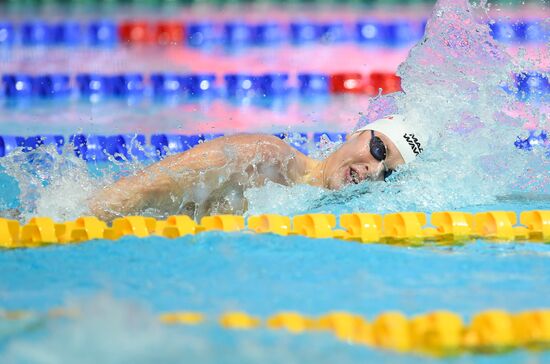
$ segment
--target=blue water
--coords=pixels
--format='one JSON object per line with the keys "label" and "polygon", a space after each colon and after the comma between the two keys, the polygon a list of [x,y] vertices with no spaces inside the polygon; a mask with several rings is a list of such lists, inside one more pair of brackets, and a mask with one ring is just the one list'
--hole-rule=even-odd
{"label": "blue water", "polygon": [[[77,306],[84,312],[78,320],[49,319],[45,322],[9,323],[0,333],[0,353],[14,362],[24,362],[29,349],[57,357],[64,363],[93,350],[92,362],[137,362],[153,358],[145,349],[166,340],[166,351],[157,355],[164,362],[179,362],[181,358],[198,359],[208,362],[255,362],[259,359],[270,362],[314,362],[399,361],[422,362],[424,358],[393,354],[338,342],[329,335],[314,333],[297,336],[260,330],[242,333],[228,332],[211,323],[199,328],[168,328],[155,322],[155,313],[174,310],[195,310],[203,312],[212,320],[225,310],[242,310],[265,318],[279,310],[294,310],[311,316],[335,310],[346,310],[371,318],[383,311],[396,310],[412,315],[438,309],[453,310],[468,319],[476,312],[490,308],[502,308],[513,312],[550,306],[550,245],[533,243],[501,243],[471,242],[461,246],[428,246],[417,248],[371,244],[358,244],[329,239],[211,232],[172,240],[156,237],[141,239],[126,237],[116,242],[98,241],[83,244],[3,251],[0,257],[0,306],[9,309],[24,309],[41,311],[60,306]],[[453,362],[508,362],[550,360],[549,354],[518,352],[502,356],[468,356],[449,360]],[[145,346],[132,349],[127,335],[136,336]],[[67,340],[71,342],[70,349],[56,351],[54,347],[63,348]]]}
{"label": "blue water", "polygon": [[[343,309],[372,319],[382,311],[397,310],[413,315],[439,309],[452,310],[468,320],[477,312],[498,307],[513,312],[550,306],[550,244],[519,242],[511,243],[467,242],[463,245],[410,247],[240,233],[211,232],[177,239],[126,237],[116,242],[96,241],[82,244],[0,251],[0,309],[33,311],[39,314],[23,320],[0,320],[0,363],[357,363],[422,363],[430,361],[457,363],[549,363],[550,354],[519,351],[497,356],[467,355],[444,359],[431,359],[411,354],[402,355],[339,342],[326,333],[296,335],[262,329],[240,332],[220,329],[214,319],[225,310],[241,310],[265,318],[281,310],[294,310],[310,316]],[[502,82],[528,62],[522,58],[516,64],[490,40],[489,28],[478,24],[464,1],[441,0],[428,26],[427,39],[412,50],[406,63],[400,68],[405,94],[379,99],[372,105],[361,98],[333,98],[325,103],[303,104],[295,114],[284,105],[263,116],[256,108],[224,109],[212,121],[213,104],[198,104],[190,108],[173,105],[108,103],[63,105],[46,103],[30,108],[22,104],[3,109],[0,119],[0,134],[32,135],[37,134],[111,133],[203,132],[209,130],[228,133],[240,130],[270,132],[332,131],[351,130],[360,115],[370,116],[372,111],[387,112],[393,107],[429,127],[438,137],[416,162],[397,171],[389,182],[357,185],[334,193],[304,186],[285,187],[272,185],[247,191],[250,213],[272,212],[289,215],[310,212],[340,213],[354,211],[373,212],[459,210],[466,211],[550,209],[550,162],[541,150],[517,151],[513,144],[527,119],[540,127],[547,125],[546,104],[528,101],[520,105],[502,90]],[[3,159],[0,174],[0,209],[21,208],[25,217],[42,214],[66,221],[84,213],[85,199],[112,177],[131,172],[140,166],[111,164],[106,168],[89,165],[67,156],[29,155]],[[196,310],[205,313],[210,321],[197,327],[168,327],[158,321],[158,313],[174,310]],[[59,306],[76,308],[82,313],[75,319],[51,318],[39,313]],[[249,129],[232,130],[232,120],[259,120]],[[506,111],[521,111],[522,118],[501,115]]]}
{"label": "blue water", "polygon": [[0,257],[0,267],[2,300],[4,308],[42,310],[61,305],[71,296],[93,295],[99,291],[109,291],[116,297],[148,303],[154,311],[190,309],[214,314],[228,309],[240,309],[263,316],[282,310],[290,309],[314,315],[337,309],[351,311],[370,317],[386,310],[398,309],[407,314],[416,314],[445,307],[467,316],[490,307],[499,307],[513,311],[550,305],[550,245],[538,244],[476,242],[460,246],[411,248],[373,244],[364,245],[332,240],[317,240],[300,237],[281,237],[269,235],[205,233],[173,240],[151,237],[146,239],[124,238],[116,242],[98,241],[85,244],[5,251]]}

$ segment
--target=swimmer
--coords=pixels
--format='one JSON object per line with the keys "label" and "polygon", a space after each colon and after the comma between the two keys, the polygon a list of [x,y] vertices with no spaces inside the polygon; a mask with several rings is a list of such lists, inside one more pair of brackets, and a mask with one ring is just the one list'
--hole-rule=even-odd
{"label": "swimmer", "polygon": [[422,150],[425,141],[398,115],[392,115],[369,124],[349,135],[346,142],[324,160],[316,160],[306,156],[275,136],[256,134],[243,134],[218,138],[198,145],[183,153],[166,157],[133,176],[125,177],[104,188],[89,201],[91,213],[108,222],[117,217],[138,214],[149,214],[164,216],[176,214],[185,214],[197,219],[205,215],[230,213],[241,214],[247,209],[244,191],[248,188],[262,186],[269,181],[284,185],[305,184],[335,190],[350,184],[357,184],[363,181],[384,181],[399,165],[412,161]]}

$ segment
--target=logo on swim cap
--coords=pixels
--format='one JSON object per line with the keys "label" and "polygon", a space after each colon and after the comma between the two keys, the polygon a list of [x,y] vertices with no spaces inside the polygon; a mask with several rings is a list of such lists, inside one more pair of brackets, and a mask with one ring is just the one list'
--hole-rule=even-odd
{"label": "logo on swim cap", "polygon": [[418,156],[423,150],[419,141],[415,136],[415,134],[411,133],[406,133],[402,136],[407,142],[410,146],[415,156]]}
{"label": "logo on swim cap", "polygon": [[360,132],[366,130],[370,130],[377,131],[389,138],[394,144],[406,163],[410,162],[422,152],[427,143],[427,139],[422,130],[410,121],[406,123],[404,116],[396,114],[397,115],[390,115],[384,118],[372,122],[355,131],[356,132]]}

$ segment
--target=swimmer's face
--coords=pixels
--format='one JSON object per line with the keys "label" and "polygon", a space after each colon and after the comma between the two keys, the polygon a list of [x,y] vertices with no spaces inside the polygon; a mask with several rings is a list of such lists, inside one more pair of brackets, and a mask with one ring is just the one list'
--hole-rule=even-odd
{"label": "swimmer's face", "polygon": [[339,189],[349,184],[356,184],[366,180],[380,181],[384,179],[384,175],[385,169],[394,169],[398,166],[404,163],[402,156],[392,141],[383,134],[377,132],[373,133],[376,137],[380,138],[386,147],[386,158],[383,163],[374,158],[370,151],[371,130],[367,130],[362,132],[352,134],[344,144],[326,159],[323,174],[323,180],[324,186],[330,189]]}

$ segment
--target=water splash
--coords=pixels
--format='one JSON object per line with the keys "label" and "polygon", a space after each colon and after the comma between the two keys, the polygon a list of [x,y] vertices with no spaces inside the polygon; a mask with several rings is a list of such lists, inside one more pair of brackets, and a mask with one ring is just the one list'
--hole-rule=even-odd
{"label": "water splash", "polygon": [[[538,99],[521,103],[514,97],[515,87],[511,75],[522,70],[523,60],[513,58],[490,35],[488,10],[485,3],[474,6],[465,1],[439,0],[434,8],[423,38],[411,51],[406,61],[399,68],[398,73],[402,79],[403,92],[374,98],[358,123],[357,128],[388,114],[399,113],[429,136],[428,147],[414,163],[401,167],[388,183],[364,183],[359,186],[351,186],[341,191],[320,191],[315,188],[266,186],[264,191],[250,190],[246,195],[250,202],[249,213],[280,212],[289,214],[316,211],[337,213],[353,211],[369,211],[382,212],[406,210],[433,211],[496,203],[503,197],[520,193],[533,193],[539,196],[550,193],[550,160],[545,156],[543,148],[531,152],[519,151],[513,146],[516,136],[527,133],[521,128],[526,124],[543,129],[548,127],[548,115]],[[270,196],[269,205],[264,195]]]}
{"label": "water splash", "polygon": [[[373,98],[356,127],[391,113],[399,112],[430,136],[428,148],[415,162],[403,167],[386,183],[367,182],[357,186],[350,186],[341,191],[328,191],[308,186],[287,187],[273,184],[245,191],[249,214],[266,212],[292,214],[315,211],[337,213],[353,211],[371,211],[382,212],[406,210],[427,211],[462,208],[498,202],[503,197],[520,193],[538,196],[550,194],[550,161],[541,150],[519,151],[513,146],[517,136],[527,133],[521,127],[548,129],[548,105],[537,99],[520,102],[514,97],[515,87],[512,75],[533,66],[533,62],[522,59],[522,52],[513,57],[491,37],[488,24],[491,20],[485,3],[471,5],[466,1],[440,0],[436,4],[422,40],[411,50],[407,60],[398,69],[404,92]],[[63,221],[87,213],[86,202],[90,196],[117,176],[143,170],[140,163],[117,163],[113,160],[106,172],[96,172],[69,152],[61,156],[43,149],[32,153],[16,153],[0,160],[5,172],[18,182],[21,215],[24,219],[34,215],[47,215]],[[194,203],[195,218],[208,197],[202,185],[196,185],[184,194]],[[326,142],[313,156],[321,158],[335,146]],[[152,209],[141,212],[162,218],[168,212]],[[229,206],[237,206],[240,195],[228,196]],[[229,183],[228,173],[220,173],[223,183]],[[541,54],[548,53],[548,45],[541,45]]]}
{"label": "water splash", "polygon": [[[348,344],[338,341],[326,334],[306,335],[291,337],[288,333],[244,330],[240,332],[221,329],[212,321],[198,327],[182,326],[169,327],[161,324],[156,315],[145,308],[131,302],[118,301],[106,294],[96,296],[74,300],[66,307],[74,317],[70,319],[37,318],[21,330],[25,336],[15,335],[4,339],[7,343],[4,351],[0,344],[0,354],[3,363],[34,363],[38,364],[57,363],[218,363],[301,363],[305,362],[326,363],[340,362],[353,363],[367,355],[384,358],[395,358],[398,354],[378,352],[359,346],[350,348]],[[410,359],[411,363],[419,361]]]}
{"label": "water splash", "polygon": [[[0,159],[0,165],[7,176],[11,177],[10,181],[3,180],[2,187],[7,189],[10,184],[16,183],[19,191],[18,208],[2,212],[4,215],[9,214],[14,218],[24,221],[34,216],[49,216],[59,221],[70,220],[88,213],[86,201],[101,186],[112,181],[113,173],[107,171],[103,174],[95,173],[87,166],[85,161],[73,155],[71,145],[64,146],[63,155],[58,154],[56,146],[48,145],[29,152],[19,149]],[[13,201],[2,201],[4,205],[13,204]]]}

